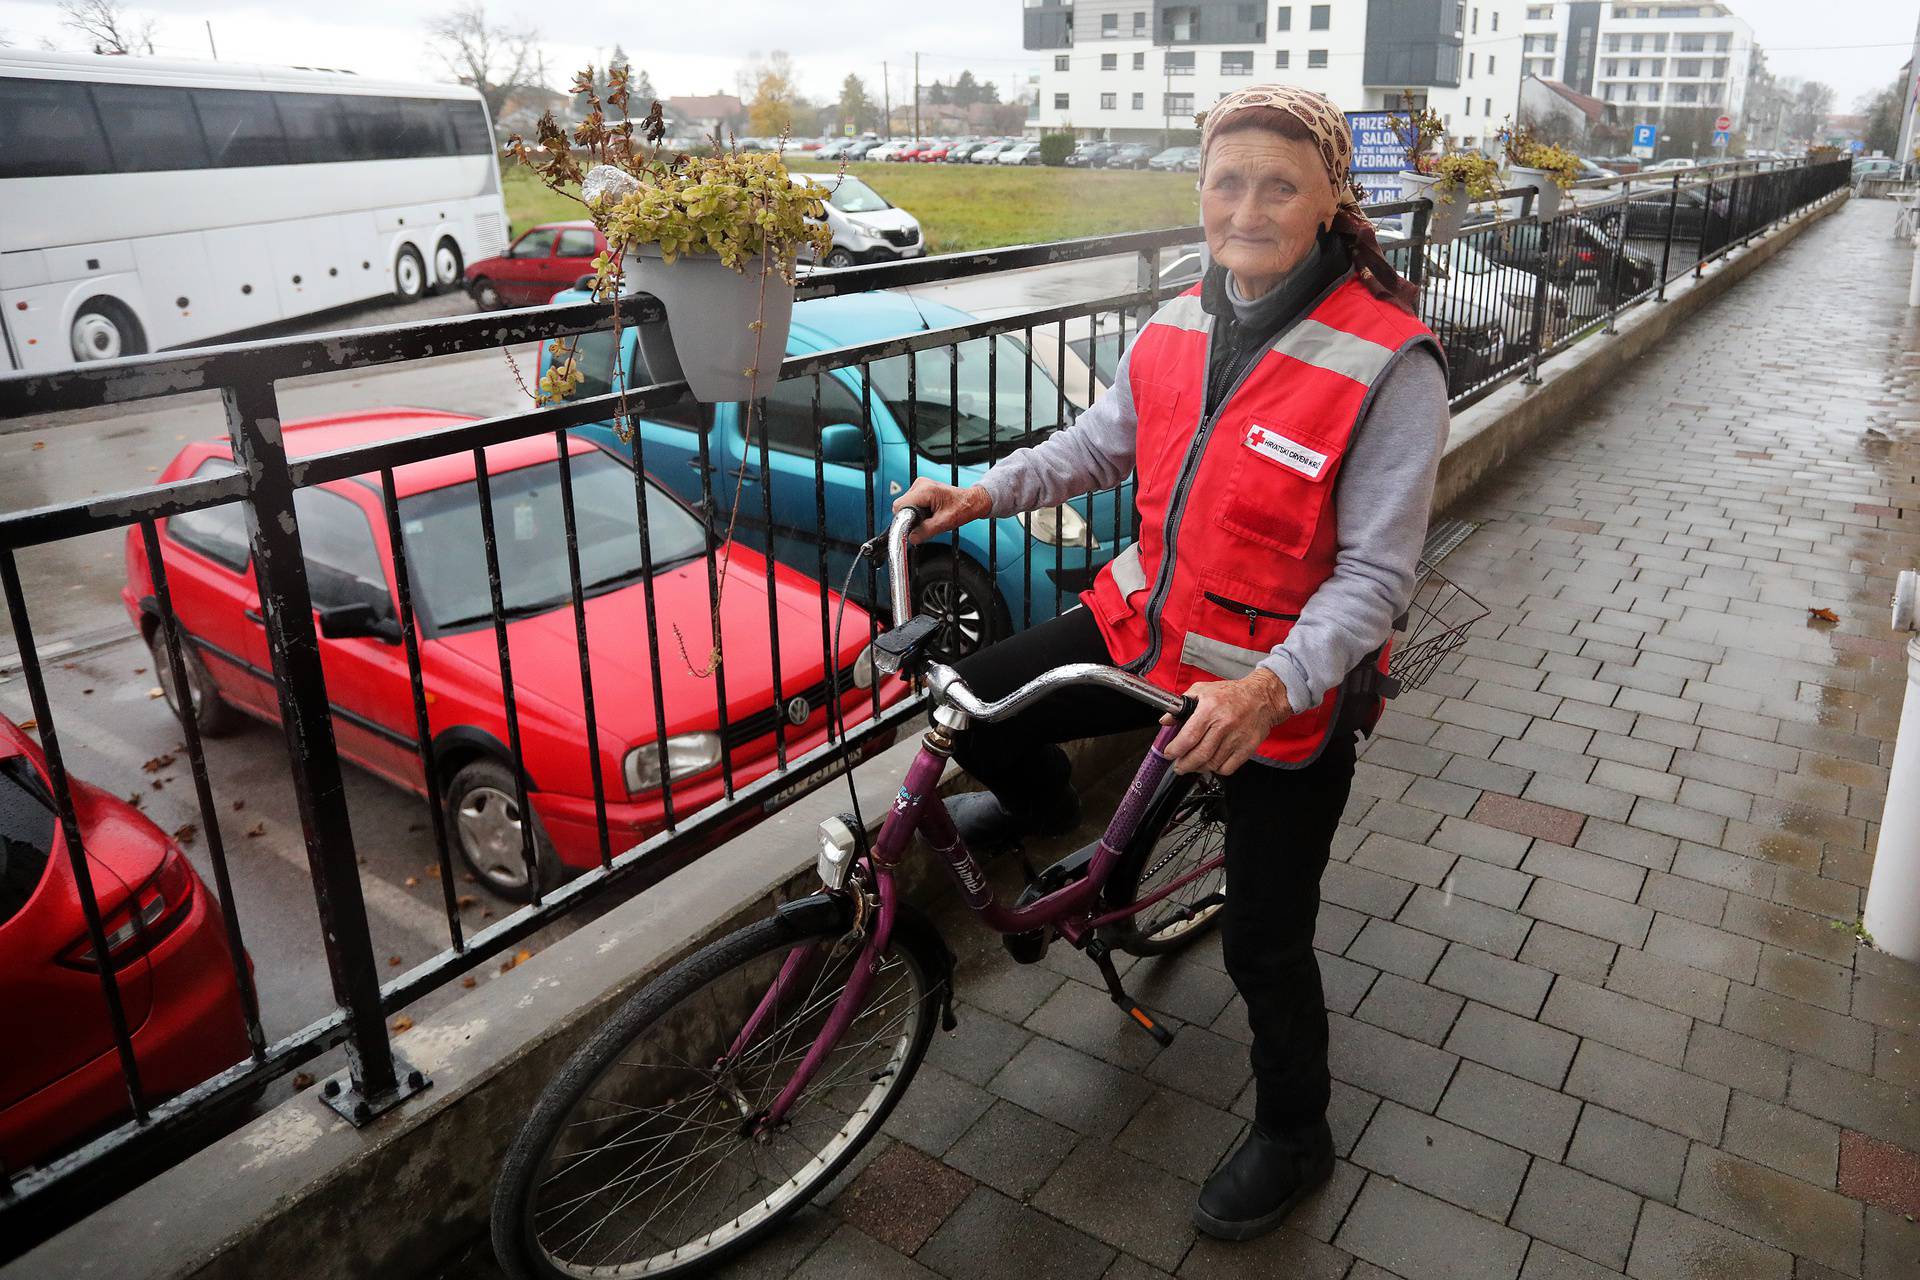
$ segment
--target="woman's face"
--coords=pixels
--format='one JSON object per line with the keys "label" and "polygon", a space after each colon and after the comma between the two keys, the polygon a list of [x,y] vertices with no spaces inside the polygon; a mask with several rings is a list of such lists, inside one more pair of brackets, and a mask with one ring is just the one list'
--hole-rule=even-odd
{"label": "woman's face", "polygon": [[1207,155],[1201,198],[1203,228],[1212,258],[1233,274],[1241,292],[1253,297],[1265,292],[1306,257],[1320,228],[1330,223],[1338,205],[1315,144],[1285,137],[1262,128],[1243,128],[1215,138]]}

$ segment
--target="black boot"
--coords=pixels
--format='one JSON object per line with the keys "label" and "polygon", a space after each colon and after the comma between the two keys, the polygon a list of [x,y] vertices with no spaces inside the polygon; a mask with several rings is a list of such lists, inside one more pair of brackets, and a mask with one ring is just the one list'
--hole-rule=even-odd
{"label": "black boot", "polygon": [[1191,1216],[1195,1226],[1205,1234],[1222,1240],[1245,1241],[1274,1230],[1296,1206],[1330,1178],[1335,1160],[1331,1133],[1323,1120],[1301,1135],[1269,1136],[1255,1126],[1238,1150],[1206,1181]]}
{"label": "black boot", "polygon": [[1080,821],[1080,807],[1077,795],[1069,785],[1057,791],[1036,810],[1015,812],[1007,809],[993,793],[985,791],[971,792],[948,798],[946,803],[957,830],[970,852],[980,856],[1003,851],[1025,836],[1057,836],[1072,831]]}

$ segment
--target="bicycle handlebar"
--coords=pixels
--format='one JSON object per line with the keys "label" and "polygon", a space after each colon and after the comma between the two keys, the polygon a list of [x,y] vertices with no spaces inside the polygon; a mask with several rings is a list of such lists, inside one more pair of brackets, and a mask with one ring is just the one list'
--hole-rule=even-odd
{"label": "bicycle handlebar", "polygon": [[[927,679],[932,696],[978,720],[990,722],[1006,718],[1049,693],[1068,686],[1095,685],[1128,696],[1166,714],[1184,718],[1193,711],[1193,699],[1158,688],[1143,679],[1112,666],[1094,663],[1074,663],[1048,670],[1002,698],[988,703],[980,699],[951,667],[937,663],[928,668]],[[912,507],[896,511],[887,533],[889,580],[895,627],[913,617],[909,577],[908,532],[930,512]]]}

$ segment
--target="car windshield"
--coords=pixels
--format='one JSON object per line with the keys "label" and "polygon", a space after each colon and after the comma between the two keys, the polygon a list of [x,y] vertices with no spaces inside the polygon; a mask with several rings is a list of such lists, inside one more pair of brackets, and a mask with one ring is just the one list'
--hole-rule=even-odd
{"label": "car windshield", "polygon": [[1496,265],[1475,249],[1461,241],[1456,241],[1431,250],[1440,265],[1450,273],[1469,275],[1481,275],[1494,272],[1498,269]]}
{"label": "car windshield", "polygon": [[[961,465],[990,461],[1031,443],[1062,424],[1062,408],[1055,382],[1036,364],[1032,370],[1031,423],[1026,399],[1028,352],[1022,343],[1008,334],[958,343],[957,378],[952,348],[934,348],[915,355],[914,395],[909,395],[909,356],[894,356],[871,364],[874,389],[903,428],[910,432],[917,452],[933,462]],[[989,383],[989,340],[998,345],[993,378]]]}
{"label": "car windshield", "polygon": [[24,756],[15,755],[0,759],[0,924],[14,916],[31,898],[41,880],[51,856],[55,827],[55,811],[38,773]]}
{"label": "car windshield", "polygon": [[[478,494],[471,480],[402,499],[399,510],[416,601],[434,628],[444,631],[490,622],[492,615]],[[545,613],[571,599],[558,461],[549,461],[489,476],[505,616],[514,617]],[[642,568],[633,472],[620,460],[602,449],[570,456],[581,585],[586,595],[598,594],[640,579]],[[652,562],[656,572],[704,554],[706,531],[693,515],[648,480],[645,487]]]}
{"label": "car windshield", "polygon": [[1122,338],[1118,330],[1101,332],[1094,335],[1070,340],[1068,346],[1083,363],[1090,364],[1103,384],[1111,385],[1116,375],[1122,348]]}
{"label": "car windshield", "polygon": [[891,208],[890,204],[859,179],[846,175],[834,188],[829,203],[842,212],[855,214],[881,211]]}

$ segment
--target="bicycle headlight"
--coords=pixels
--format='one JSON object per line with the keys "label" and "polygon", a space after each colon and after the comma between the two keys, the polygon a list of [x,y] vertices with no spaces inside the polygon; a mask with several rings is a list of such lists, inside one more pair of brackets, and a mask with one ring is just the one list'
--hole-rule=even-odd
{"label": "bicycle headlight", "polygon": [[820,826],[821,843],[817,861],[817,870],[824,887],[834,891],[844,888],[850,875],[861,847],[861,840],[850,815],[840,814],[823,821]]}
{"label": "bicycle headlight", "polygon": [[[675,780],[701,772],[719,763],[721,754],[719,736],[711,731],[670,736],[666,741],[667,777]],[[625,758],[623,771],[629,794],[637,794],[661,787],[660,751],[657,743],[647,743],[632,749]]]}
{"label": "bicycle headlight", "polygon": [[1062,505],[1037,509],[1017,516],[1032,538],[1050,545],[1084,547],[1097,550],[1100,545],[1085,518],[1074,507]]}

